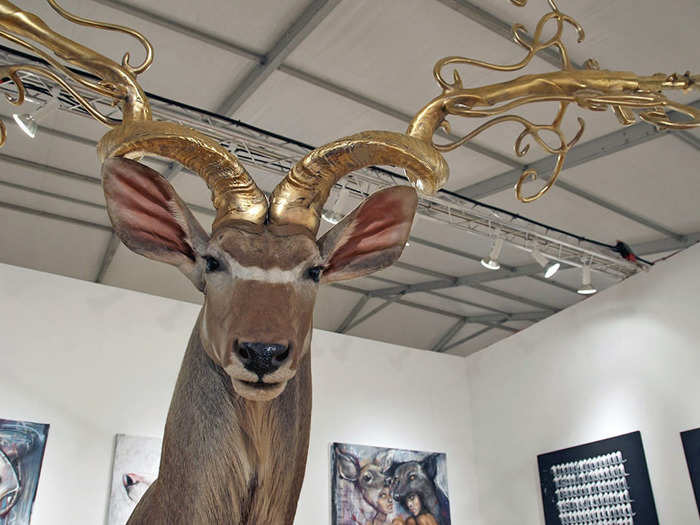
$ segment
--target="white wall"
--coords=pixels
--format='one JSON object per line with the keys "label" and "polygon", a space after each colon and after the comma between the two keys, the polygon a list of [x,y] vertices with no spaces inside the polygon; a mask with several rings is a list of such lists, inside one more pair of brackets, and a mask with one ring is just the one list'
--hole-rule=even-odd
{"label": "white wall", "polygon": [[[195,305],[0,264],[0,417],[51,424],[32,525],[91,525],[104,522],[109,489],[114,433],[160,436],[176,374],[199,307]],[[446,452],[454,524],[477,523],[477,513],[464,360],[456,357],[439,355],[317,330],[313,344],[314,407],[309,462],[296,523],[305,525],[329,523],[329,443],[336,441]]]}
{"label": "white wall", "polygon": [[543,523],[536,455],[637,430],[641,431],[660,523],[671,525],[688,525],[700,522],[678,432],[700,426],[700,347],[698,340],[700,321],[700,244],[645,273],[636,276],[487,349],[467,358],[480,511],[484,523],[494,525]]}

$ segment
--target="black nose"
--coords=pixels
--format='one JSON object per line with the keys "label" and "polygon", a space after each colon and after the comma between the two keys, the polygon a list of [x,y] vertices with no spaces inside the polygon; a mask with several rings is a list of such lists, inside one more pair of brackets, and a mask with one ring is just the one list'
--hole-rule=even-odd
{"label": "black nose", "polygon": [[289,358],[289,346],[285,345],[271,343],[249,342],[239,342],[237,345],[237,352],[240,359],[246,369],[258,375],[260,381],[262,381],[263,376],[274,372]]}

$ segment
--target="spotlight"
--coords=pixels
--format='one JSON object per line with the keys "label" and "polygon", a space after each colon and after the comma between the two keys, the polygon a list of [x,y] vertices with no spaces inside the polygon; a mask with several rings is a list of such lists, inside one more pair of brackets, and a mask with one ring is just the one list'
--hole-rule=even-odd
{"label": "spotlight", "polygon": [[544,271],[544,277],[548,279],[552,278],[557,272],[560,268],[560,263],[556,261],[550,261],[540,252],[539,248],[535,245],[532,250],[531,254],[536,261],[540,264]]}
{"label": "spotlight", "polygon": [[576,292],[582,295],[591,295],[596,293],[597,289],[592,286],[591,273],[591,269],[590,265],[584,265],[582,268],[582,286]]}
{"label": "spotlight", "polygon": [[500,264],[498,261],[503,245],[503,238],[499,237],[496,237],[488,257],[481,260],[481,264],[486,268],[492,270],[496,270],[500,269]]}
{"label": "spotlight", "polygon": [[51,98],[40,107],[33,112],[21,114],[15,113],[12,115],[14,120],[21,130],[31,138],[35,138],[38,131],[38,122],[47,116],[57,108],[59,102],[58,97],[60,93],[60,88],[55,88],[50,91]]}

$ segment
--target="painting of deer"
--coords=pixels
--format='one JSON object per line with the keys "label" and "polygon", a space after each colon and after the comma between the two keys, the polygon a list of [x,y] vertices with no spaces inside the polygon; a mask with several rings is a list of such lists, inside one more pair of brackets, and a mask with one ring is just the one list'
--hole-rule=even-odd
{"label": "painting of deer", "polygon": [[332,481],[332,525],[412,525],[450,525],[451,521],[447,482],[446,455],[442,453],[433,453],[341,443],[334,443],[331,450]]}

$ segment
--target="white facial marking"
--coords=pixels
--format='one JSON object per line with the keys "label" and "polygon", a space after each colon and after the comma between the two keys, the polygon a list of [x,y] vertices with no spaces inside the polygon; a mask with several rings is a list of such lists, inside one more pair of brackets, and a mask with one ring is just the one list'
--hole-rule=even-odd
{"label": "white facial marking", "polygon": [[227,259],[233,275],[243,280],[251,280],[278,284],[297,283],[303,275],[303,272],[308,269],[311,265],[307,260],[290,269],[286,270],[275,268],[266,269],[255,266],[243,266],[235,260],[227,256]]}

